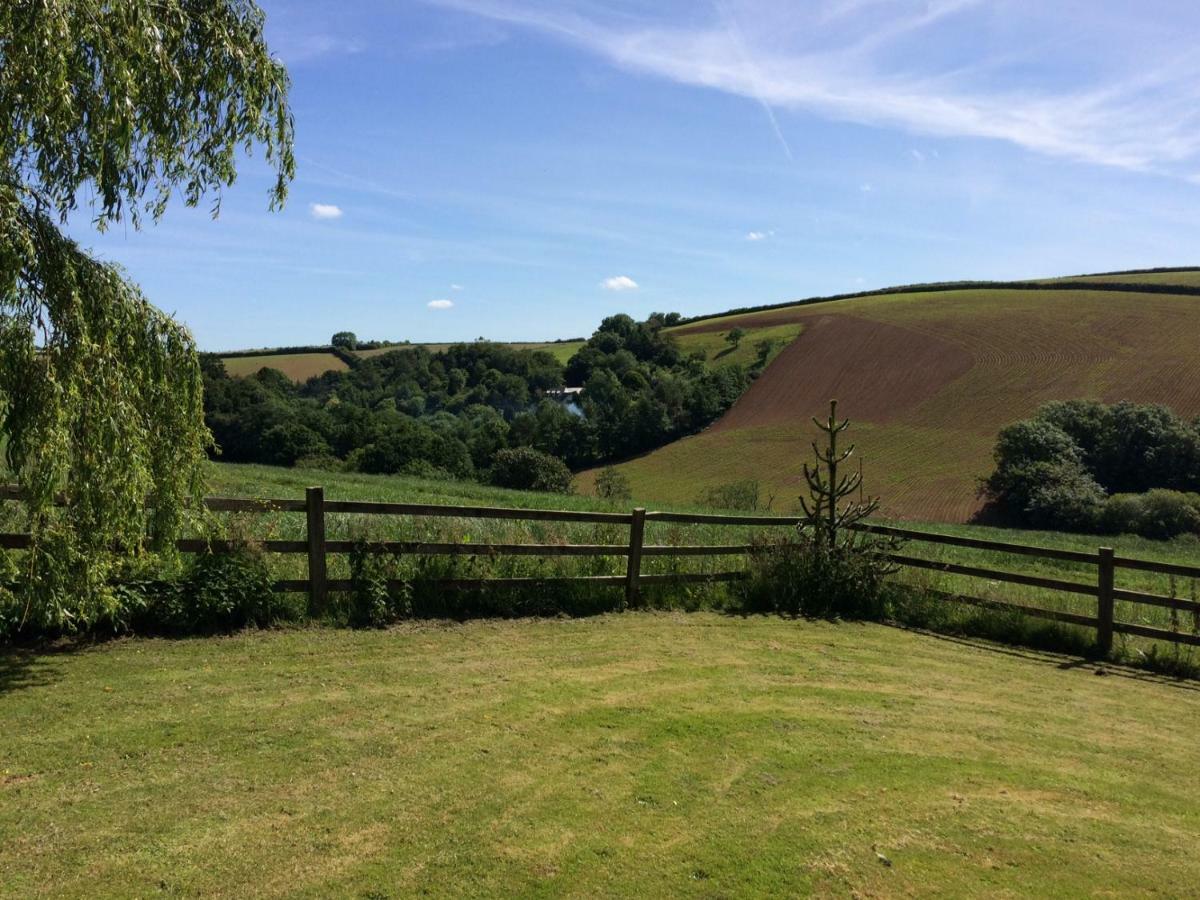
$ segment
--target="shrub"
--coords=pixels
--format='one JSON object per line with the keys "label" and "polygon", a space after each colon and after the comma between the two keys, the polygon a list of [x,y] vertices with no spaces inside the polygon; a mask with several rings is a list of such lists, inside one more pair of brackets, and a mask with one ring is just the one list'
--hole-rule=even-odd
{"label": "shrub", "polygon": [[397,619],[412,617],[411,590],[407,584],[393,590],[388,582],[397,579],[398,563],[393,555],[369,549],[364,538],[358,538],[350,554],[351,587],[345,609],[348,624],[356,628],[374,627],[379,628]]}
{"label": "shrub", "polygon": [[610,466],[605,468],[597,475],[595,484],[597,496],[603,499],[612,500],[630,500],[632,496],[631,486],[625,474],[614,467]]}
{"label": "shrub", "polygon": [[272,575],[260,551],[247,543],[227,553],[205,553],[197,555],[190,563],[182,579],[163,581],[127,582],[122,587],[124,600],[133,608],[133,624],[140,629],[171,634],[205,634],[231,631],[252,625],[263,627],[280,620],[297,618],[300,611],[272,589]]}
{"label": "shrub", "polygon": [[435,481],[453,481],[457,480],[455,475],[447,469],[432,463],[424,459],[414,459],[403,465],[400,469],[398,474]]}
{"label": "shrub", "polygon": [[750,556],[747,578],[737,586],[745,610],[751,612],[772,612],[795,616],[879,621],[886,617],[890,598],[898,589],[887,580],[891,569],[880,555],[869,549],[846,544],[833,545],[817,534],[802,534],[799,539],[769,539],[758,542]]}
{"label": "shrub", "polygon": [[1101,512],[1098,524],[1103,533],[1136,535],[1140,533],[1143,511],[1143,499],[1141,494],[1115,494],[1107,499]]}
{"label": "shrub", "polygon": [[760,487],[758,481],[749,479],[718,485],[707,489],[700,494],[697,501],[699,505],[716,509],[741,510],[757,510],[759,503]]}
{"label": "shrub", "polygon": [[1145,537],[1167,539],[1183,534],[1200,532],[1200,508],[1196,496],[1165,489],[1155,489],[1147,492],[1142,498],[1142,511],[1138,533]]}
{"label": "shrub", "polygon": [[1103,490],[1078,462],[1045,463],[1038,462],[1023,470],[1022,474],[1027,480],[1020,491],[1026,497],[1022,513],[1025,521],[1036,527],[1091,531],[1097,526],[1106,498]]}
{"label": "shrub", "polygon": [[561,459],[529,447],[500,449],[494,456],[489,474],[490,483],[500,487],[571,494],[571,472]]}
{"label": "shrub", "polygon": [[294,464],[296,468],[308,469],[332,472],[345,471],[345,464],[335,456],[328,453],[297,458]]}

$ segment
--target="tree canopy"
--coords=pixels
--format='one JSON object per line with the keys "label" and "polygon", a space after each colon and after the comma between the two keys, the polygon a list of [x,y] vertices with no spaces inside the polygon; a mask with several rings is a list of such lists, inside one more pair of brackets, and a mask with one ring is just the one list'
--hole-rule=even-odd
{"label": "tree canopy", "polygon": [[[223,189],[234,183],[239,156],[259,145],[276,172],[268,200],[273,208],[283,203],[294,168],[287,71],[271,56],[263,38],[263,13],[250,0],[8,0],[0,6],[0,430],[10,473],[26,491],[34,544],[26,559],[24,616],[35,615],[54,627],[97,621],[113,608],[107,584],[114,568],[150,536],[163,543],[177,533],[185,504],[200,492],[200,468],[209,439],[203,420],[201,375],[193,339],[184,327],[152,306],[119,268],[96,260],[60,231],[84,195],[95,227],[160,217],[174,191],[190,206],[209,196],[216,215]],[[52,507],[58,494],[66,499],[61,514]]]}

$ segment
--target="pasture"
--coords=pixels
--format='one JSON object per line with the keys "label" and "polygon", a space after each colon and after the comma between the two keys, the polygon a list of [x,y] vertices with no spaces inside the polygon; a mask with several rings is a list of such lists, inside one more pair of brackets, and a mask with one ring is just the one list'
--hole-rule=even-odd
{"label": "pasture", "polygon": [[[740,400],[709,429],[621,465],[637,496],[661,504],[691,503],[707,487],[743,479],[759,479],[765,492],[790,502],[800,489],[799,463],[815,433],[809,417],[822,412],[832,396],[855,424],[849,436],[858,446],[869,490],[882,495],[888,516],[919,521],[965,521],[978,509],[977,480],[990,472],[992,447],[998,430],[1049,400],[1082,397],[1167,404],[1186,417],[1200,414],[1200,359],[1193,350],[1200,341],[1200,298],[1176,295],[1077,291],[950,290],[932,293],[885,295],[721,317],[681,327],[677,335],[724,333],[734,326],[749,328],[799,324],[805,331],[786,347]],[[585,474],[580,482],[585,490],[592,476]]]}
{"label": "pasture", "polygon": [[[554,355],[564,365],[575,352],[584,345],[584,341],[575,341],[541,342],[497,342],[514,350],[544,350]],[[401,344],[384,347],[355,351],[355,355],[365,359],[399,350],[422,348],[431,353],[441,352],[451,347],[453,343],[425,343],[421,344]]]}
{"label": "pasture", "polygon": [[1194,288],[1200,286],[1200,269],[1187,269],[1189,270],[1162,272],[1147,272],[1124,274],[1103,274],[1056,278],[1051,281],[1082,281],[1108,283],[1169,285],[1176,285]]}
{"label": "pasture", "polygon": [[837,895],[1185,895],[1200,881],[1200,812],[1186,781],[1200,763],[1200,692],[1115,666],[1102,678],[1076,660],[882,627],[714,615],[627,614],[586,619],[405,626],[376,632],[305,630],[247,633],[211,640],[125,640],[59,653],[5,652],[0,670],[0,723],[7,737],[0,786],[0,894],[7,896],[310,896],[499,895],[650,896]]}
{"label": "pasture", "polygon": [[749,328],[736,348],[731,346],[725,338],[728,331],[696,331],[682,325],[667,330],[674,338],[684,355],[700,351],[709,365],[726,365],[736,363],[748,368],[757,361],[758,355],[756,345],[763,341],[771,342],[772,348],[767,357],[768,363],[772,360],[801,333],[802,325],[790,323],[781,325]]}
{"label": "pasture", "polygon": [[227,357],[222,360],[229,375],[235,377],[243,377],[252,375],[265,368],[277,369],[293,381],[302,382],[328,371],[344,371],[349,368],[343,360],[331,353],[316,352],[289,354],[267,354],[256,356]]}

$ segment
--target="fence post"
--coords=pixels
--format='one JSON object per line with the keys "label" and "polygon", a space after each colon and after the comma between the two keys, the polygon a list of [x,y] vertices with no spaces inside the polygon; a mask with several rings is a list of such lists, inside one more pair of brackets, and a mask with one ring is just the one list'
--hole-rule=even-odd
{"label": "fence post", "polygon": [[327,599],[327,568],[323,487],[309,487],[306,491],[307,543],[309,582],[309,615],[315,617],[322,615],[326,611]]}
{"label": "fence post", "polygon": [[626,587],[626,605],[633,608],[639,601],[639,587],[638,582],[640,571],[644,532],[644,525],[646,510],[642,508],[635,508],[632,512],[632,517],[630,527],[630,542],[627,566]]}
{"label": "fence post", "polygon": [[1113,637],[1115,567],[1114,558],[1114,549],[1101,546],[1099,550],[1098,568],[1097,645],[1099,652],[1104,656],[1111,654]]}

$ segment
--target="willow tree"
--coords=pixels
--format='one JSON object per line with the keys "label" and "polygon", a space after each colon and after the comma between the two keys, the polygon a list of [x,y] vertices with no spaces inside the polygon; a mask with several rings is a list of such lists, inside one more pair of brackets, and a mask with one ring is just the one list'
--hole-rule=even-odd
{"label": "willow tree", "polygon": [[200,374],[195,344],[187,329],[151,305],[122,271],[91,256],[65,234],[62,227],[81,204],[98,230],[122,220],[135,226],[162,216],[172,193],[193,207],[208,198],[216,216],[223,189],[234,183],[238,159],[260,145],[275,173],[268,204],[282,205],[294,167],[286,69],[269,54],[263,35],[263,14],[251,0],[5,0],[0,5],[0,430],[10,475],[25,491],[33,544],[21,563],[23,614],[52,629],[90,624],[113,610],[109,583],[115,568],[147,540],[165,542],[177,535],[185,507],[201,491],[200,470],[210,438],[203,422]]}

